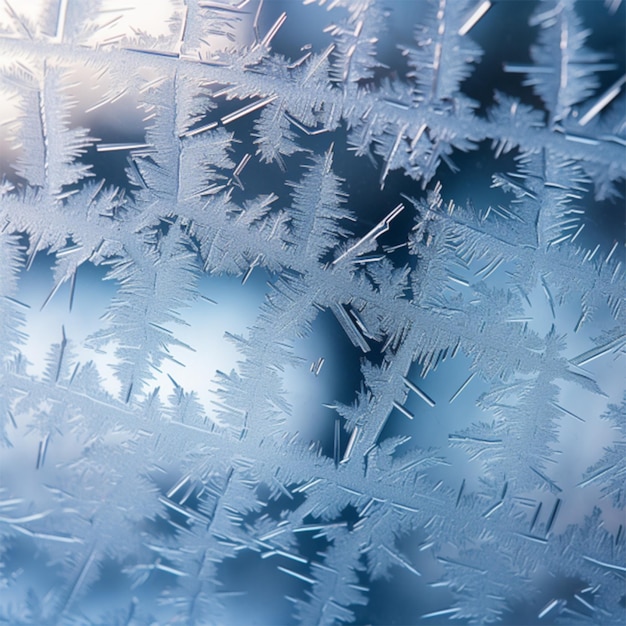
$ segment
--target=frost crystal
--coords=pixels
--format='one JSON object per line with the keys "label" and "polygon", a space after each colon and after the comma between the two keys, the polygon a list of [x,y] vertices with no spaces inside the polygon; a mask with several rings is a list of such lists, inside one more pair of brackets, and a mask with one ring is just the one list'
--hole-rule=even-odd
{"label": "frost crystal", "polygon": [[626,177],[625,6],[619,1],[390,0],[167,0],[126,4],[111,0],[47,0],[21,4],[10,0],[0,12],[0,623],[13,625],[558,623],[625,624],[626,618],[625,490],[626,468],[624,181]]}

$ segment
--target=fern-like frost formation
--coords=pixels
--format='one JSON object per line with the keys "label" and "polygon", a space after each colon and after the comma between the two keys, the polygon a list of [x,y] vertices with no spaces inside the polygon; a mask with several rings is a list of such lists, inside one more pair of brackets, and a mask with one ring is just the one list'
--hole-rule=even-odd
{"label": "fern-like frost formation", "polygon": [[167,0],[155,3],[78,0],[6,1],[0,23],[0,167],[0,623],[13,625],[300,624],[624,624],[626,620],[626,438],[623,184],[626,178],[625,7],[619,0],[304,0]]}

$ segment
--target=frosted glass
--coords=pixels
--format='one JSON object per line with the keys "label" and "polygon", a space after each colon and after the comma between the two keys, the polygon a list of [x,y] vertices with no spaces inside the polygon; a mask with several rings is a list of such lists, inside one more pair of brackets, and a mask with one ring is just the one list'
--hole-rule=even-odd
{"label": "frosted glass", "polygon": [[54,0],[3,3],[0,14],[0,624],[30,625],[553,624],[626,624],[625,552],[626,326],[624,303],[624,183],[626,171],[625,6],[621,1],[297,0]]}

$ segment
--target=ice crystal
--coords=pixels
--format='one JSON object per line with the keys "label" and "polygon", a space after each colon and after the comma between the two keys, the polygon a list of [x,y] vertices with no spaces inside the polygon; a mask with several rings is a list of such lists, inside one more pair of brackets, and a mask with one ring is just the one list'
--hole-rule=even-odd
{"label": "ice crystal", "polygon": [[7,0],[0,24],[1,125],[0,250],[0,622],[8,624],[120,624],[556,623],[623,624],[626,619],[624,512],[625,349],[623,188],[626,175],[624,8],[620,1],[360,0],[172,0],[123,6],[112,0],[47,0],[22,6]]}

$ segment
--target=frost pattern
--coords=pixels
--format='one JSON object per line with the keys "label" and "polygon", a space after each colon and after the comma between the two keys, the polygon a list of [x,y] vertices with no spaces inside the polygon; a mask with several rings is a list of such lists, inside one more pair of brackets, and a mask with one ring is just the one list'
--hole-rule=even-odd
{"label": "frost pattern", "polygon": [[[303,6],[240,0],[182,0],[169,3],[167,27],[151,34],[116,4],[92,0],[45,1],[35,18],[7,1],[0,39],[1,89],[13,111],[3,131],[6,175],[0,188],[0,534],[0,622],[10,624],[76,624],[385,623],[374,608],[375,590],[392,581],[398,610],[416,594],[424,597],[413,614],[399,613],[392,619],[410,623],[556,623],[623,624],[626,619],[624,512],[626,401],[613,373],[624,370],[625,335],[623,241],[584,238],[600,208],[623,212],[626,133],[623,62],[593,48],[584,1],[548,0],[532,4],[526,20],[533,42],[522,61],[505,57],[499,86],[479,103],[467,93],[486,56],[478,35],[516,4],[473,0],[419,0],[411,10],[412,37],[390,50],[384,35],[400,5],[367,0],[305,1]],[[179,378],[170,376],[170,393],[158,381],[162,368],[188,345],[179,337],[185,310],[200,298],[202,277],[234,275],[245,283],[262,270],[271,280],[256,321],[245,333],[228,336],[240,354],[237,368],[215,374],[216,393],[209,406]],[[332,410],[332,451],[294,426],[284,369],[302,365],[296,342],[314,335],[317,317],[330,313],[360,357],[360,384],[351,402],[316,403],[313,411]],[[43,251],[53,263],[54,285],[44,308],[69,284],[71,308],[79,270],[102,267],[116,290],[97,331],[78,347],[71,327],[55,329],[43,373],[35,374],[24,351],[28,312],[19,286]],[[493,165],[494,173],[472,203],[459,186],[456,161],[473,152]],[[436,446],[419,443],[425,421],[445,418],[458,406],[466,416]],[[236,593],[263,588],[270,577],[266,602],[283,608],[248,615]],[[583,469],[563,470],[595,430],[607,434],[605,452],[582,454]],[[94,362],[80,362],[77,348],[109,354],[118,392]],[[96,113],[115,120],[123,101],[136,123],[112,122],[120,136],[108,142]],[[445,399],[428,388],[434,375],[448,375],[456,387]],[[624,18],[620,0],[592,5],[604,20]],[[373,213],[360,205],[364,180],[376,181]],[[259,572],[247,586],[233,587],[229,569]],[[411,437],[401,433],[408,423],[419,424]],[[107,595],[107,580],[124,581]],[[576,517],[569,502],[584,502]]]}

